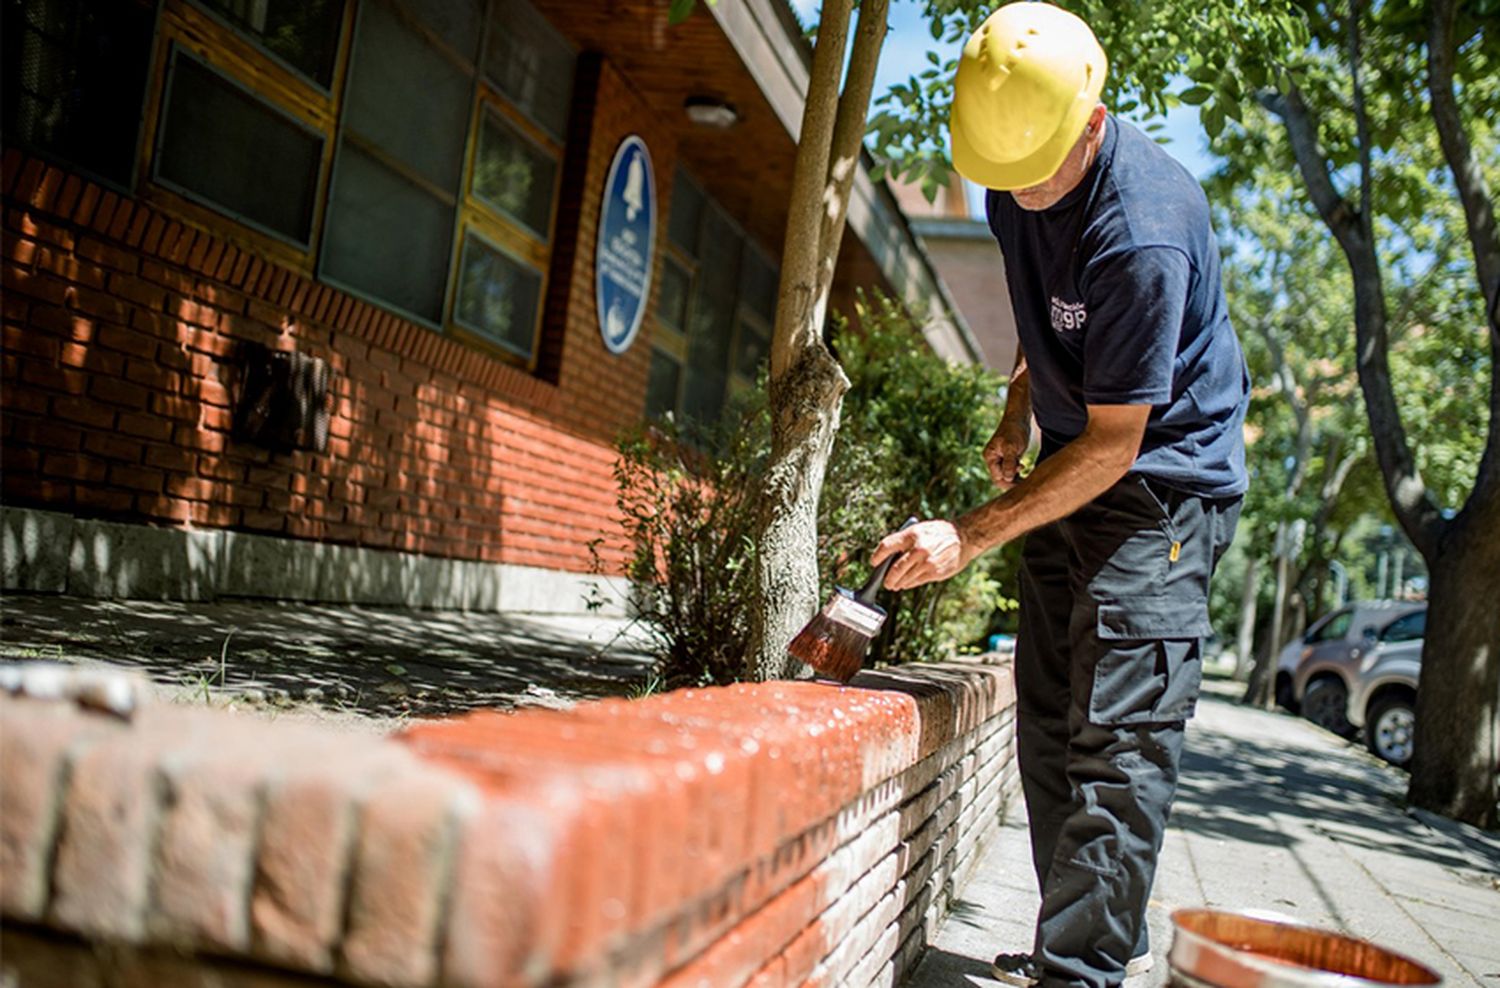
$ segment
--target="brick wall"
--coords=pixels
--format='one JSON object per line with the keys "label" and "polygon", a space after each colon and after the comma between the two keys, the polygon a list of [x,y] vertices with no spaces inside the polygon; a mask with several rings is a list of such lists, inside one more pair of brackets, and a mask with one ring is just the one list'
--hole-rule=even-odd
{"label": "brick wall", "polygon": [[1014,791],[1012,724],[1014,694],[1009,667],[970,662],[863,673],[853,688],[786,682],[671,693],[641,700],[593,702],[566,712],[484,713],[416,725],[394,739],[353,736],[305,724],[272,723],[215,710],[147,706],[128,724],[58,702],[0,699],[0,779],[7,796],[0,822],[0,910],[6,919],[3,970],[25,985],[287,986],[314,978],[380,985],[863,986],[899,984],[964,879]]}
{"label": "brick wall", "polygon": [[[588,541],[603,535],[605,563],[617,572],[622,560],[613,501],[612,441],[642,410],[649,356],[649,327],[625,355],[611,356],[601,341],[593,306],[594,229],[609,159],[624,133],[642,132],[653,150],[663,232],[675,141],[611,67],[595,64],[590,87],[575,94],[588,128],[571,136],[566,167],[578,184],[563,190],[541,369],[528,372],[270,261],[235,239],[233,224],[209,230],[12,149],[3,154],[3,368],[0,397],[5,503],[99,518],[177,527],[220,528],[461,559],[580,571],[589,567]],[[327,359],[336,380],[328,452],[274,454],[230,439],[234,354],[242,340]]]}

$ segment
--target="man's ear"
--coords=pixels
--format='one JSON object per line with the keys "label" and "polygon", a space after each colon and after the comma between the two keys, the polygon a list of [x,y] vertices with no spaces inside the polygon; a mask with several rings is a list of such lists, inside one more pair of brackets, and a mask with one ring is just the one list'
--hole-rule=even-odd
{"label": "man's ear", "polygon": [[1103,103],[1098,103],[1091,112],[1086,129],[1091,137],[1103,124],[1107,111]]}

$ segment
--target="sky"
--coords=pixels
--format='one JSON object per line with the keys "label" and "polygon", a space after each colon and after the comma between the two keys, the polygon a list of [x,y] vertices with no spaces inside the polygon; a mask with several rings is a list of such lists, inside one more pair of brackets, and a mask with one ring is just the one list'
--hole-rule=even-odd
{"label": "sky", "polygon": [[[901,82],[927,68],[926,52],[936,50],[943,59],[952,57],[951,45],[933,41],[919,4],[905,0],[896,0],[890,6],[889,31],[878,68],[874,93],[875,100],[887,92],[893,83]],[[1168,115],[1164,135],[1171,140],[1164,148],[1201,180],[1211,171],[1216,162],[1208,153],[1195,107],[1181,106]],[[818,0],[790,0],[804,23],[811,23],[817,18]],[[977,193],[971,189],[971,202],[975,202]]]}

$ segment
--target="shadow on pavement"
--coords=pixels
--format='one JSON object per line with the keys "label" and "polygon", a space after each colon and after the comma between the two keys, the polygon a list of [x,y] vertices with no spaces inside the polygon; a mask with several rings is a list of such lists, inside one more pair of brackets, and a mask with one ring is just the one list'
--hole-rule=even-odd
{"label": "shadow on pavement", "polygon": [[[1404,813],[1406,776],[1359,751],[1332,751],[1314,744],[1299,744],[1282,731],[1259,746],[1256,739],[1193,731],[1191,726],[1174,813],[1174,824],[1196,833],[1253,844],[1288,847],[1297,843],[1286,822],[1294,819],[1348,846],[1390,851],[1453,868],[1475,868],[1474,850]],[[1204,703],[1232,703],[1223,699],[1205,696]],[[1327,734],[1327,745],[1348,744]],[[1285,714],[1265,714],[1267,718],[1290,717]],[[1381,827],[1371,827],[1371,820],[1381,820]],[[1490,864],[1500,869],[1500,858]]]}
{"label": "shadow on pavement", "polygon": [[7,594],[0,602],[0,660],[99,661],[140,669],[156,684],[183,699],[219,700],[272,707],[307,705],[364,717],[440,716],[474,708],[561,705],[584,698],[627,694],[645,681],[651,660],[643,632],[628,621],[587,616],[549,617],[251,601],[186,604],[174,602],[116,601],[47,595]]}

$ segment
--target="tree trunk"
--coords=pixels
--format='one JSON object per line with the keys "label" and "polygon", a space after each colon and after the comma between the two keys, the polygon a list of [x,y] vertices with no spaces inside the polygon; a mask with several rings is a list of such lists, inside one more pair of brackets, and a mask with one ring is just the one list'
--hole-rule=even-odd
{"label": "tree trunk", "polygon": [[802,359],[782,380],[771,382],[772,456],[762,490],[756,560],[757,601],[752,613],[749,679],[761,680],[787,678],[796,670],[785,648],[820,606],[817,531],[818,502],[829,456],[838,425],[842,397],[850,384],[836,361],[821,344],[806,351]]}
{"label": "tree trunk", "polygon": [[1253,655],[1254,629],[1258,605],[1258,583],[1260,560],[1258,556],[1247,555],[1246,568],[1242,590],[1241,613],[1236,642],[1236,664],[1234,675],[1236,681],[1245,682],[1249,679],[1253,665]]}
{"label": "tree trunk", "polygon": [[795,160],[770,358],[771,456],[763,482],[756,535],[755,590],[747,655],[746,678],[761,680],[786,677],[794,671],[786,646],[819,607],[817,520],[819,498],[848,380],[823,341],[822,331],[839,248],[846,223],[849,194],[858,165],[876,66],[885,35],[889,0],[863,0],[846,73],[843,67],[853,0],[825,0],[822,10]]}
{"label": "tree trunk", "polygon": [[1431,594],[1416,711],[1416,738],[1409,793],[1412,804],[1482,827],[1499,828],[1497,772],[1500,761],[1500,617],[1500,543],[1500,489],[1475,489],[1466,507],[1442,539],[1442,549],[1430,563]]}

